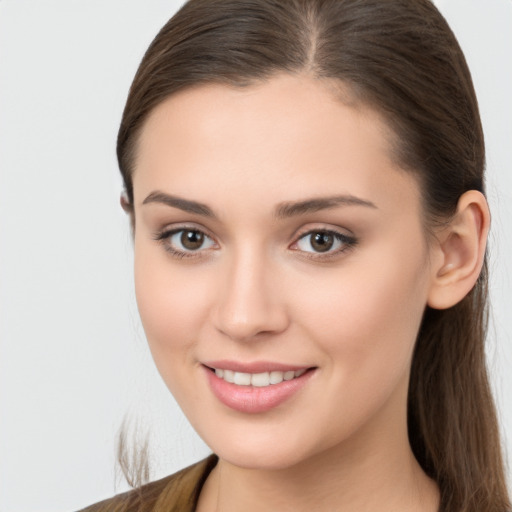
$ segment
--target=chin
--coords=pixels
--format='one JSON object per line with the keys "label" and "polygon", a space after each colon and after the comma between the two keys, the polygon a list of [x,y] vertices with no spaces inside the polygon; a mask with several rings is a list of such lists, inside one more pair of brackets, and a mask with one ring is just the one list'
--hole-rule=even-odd
{"label": "chin", "polygon": [[284,452],[280,449],[277,453],[275,449],[259,449],[241,451],[237,451],[231,447],[224,452],[215,452],[221,459],[237,467],[250,470],[257,470],[276,471],[288,469],[297,466],[307,458],[304,454],[299,453],[295,450]]}
{"label": "chin", "polygon": [[318,447],[310,435],[302,436],[297,432],[291,435],[287,435],[276,431],[275,425],[274,428],[262,429],[248,429],[240,428],[234,433],[225,430],[224,436],[211,435],[201,436],[206,443],[219,458],[237,467],[254,470],[282,470],[294,467],[322,452],[325,448]]}

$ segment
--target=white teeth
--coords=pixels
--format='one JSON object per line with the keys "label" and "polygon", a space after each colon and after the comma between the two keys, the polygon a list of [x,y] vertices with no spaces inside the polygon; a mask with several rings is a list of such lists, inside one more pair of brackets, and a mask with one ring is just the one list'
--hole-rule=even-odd
{"label": "white teeth", "polygon": [[230,383],[234,383],[234,372],[230,370],[224,370],[223,373],[224,371],[223,379],[228,382]]}
{"label": "white teeth", "polygon": [[261,387],[268,386],[270,383],[270,376],[269,372],[263,372],[265,373],[252,374],[251,379],[251,385],[257,387]]}
{"label": "white teeth", "polygon": [[306,369],[297,370],[295,371],[291,370],[286,372],[278,371],[265,372],[252,374],[251,373],[235,372],[230,370],[220,369],[215,369],[216,376],[230,383],[244,386],[265,387],[271,385],[278,384],[284,381],[288,381],[301,376],[306,372]]}
{"label": "white teeth", "polygon": [[251,374],[248,373],[236,372],[234,374],[234,383],[238,385],[243,385],[247,386],[251,384]]}
{"label": "white teeth", "polygon": [[278,384],[283,381],[283,372],[279,371],[273,371],[271,372],[270,373],[270,384]]}

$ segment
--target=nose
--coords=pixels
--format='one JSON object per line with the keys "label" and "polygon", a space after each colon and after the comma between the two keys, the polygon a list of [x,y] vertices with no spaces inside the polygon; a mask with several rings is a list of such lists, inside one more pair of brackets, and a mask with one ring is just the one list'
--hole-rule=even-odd
{"label": "nose", "polygon": [[285,302],[281,299],[280,286],[276,272],[269,263],[252,251],[246,251],[245,255],[241,254],[233,259],[222,276],[221,285],[214,310],[214,321],[216,329],[232,340],[241,341],[249,341],[263,338],[283,332],[288,327],[289,321]]}

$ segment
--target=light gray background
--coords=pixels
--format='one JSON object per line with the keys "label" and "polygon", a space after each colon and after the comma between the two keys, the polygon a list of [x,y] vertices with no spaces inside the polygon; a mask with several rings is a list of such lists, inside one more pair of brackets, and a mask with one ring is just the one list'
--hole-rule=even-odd
{"label": "light gray background", "polygon": [[[0,0],[0,512],[70,512],[126,488],[115,469],[115,438],[123,417],[128,414],[141,440],[149,430],[154,479],[201,458],[208,452],[187,424],[153,368],[136,311],[132,280],[132,250],[127,221],[117,204],[121,188],[114,152],[116,132],[130,81],[148,43],[182,2],[155,0]],[[439,6],[448,19],[468,57],[480,102],[488,150],[488,193],[494,217],[490,243],[493,309],[493,324],[489,348],[490,363],[509,455],[512,460],[512,285],[511,281],[512,257],[512,0],[437,0]]]}

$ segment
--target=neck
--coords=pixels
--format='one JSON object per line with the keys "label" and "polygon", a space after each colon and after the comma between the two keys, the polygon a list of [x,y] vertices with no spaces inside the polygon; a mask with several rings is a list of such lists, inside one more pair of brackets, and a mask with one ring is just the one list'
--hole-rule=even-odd
{"label": "neck", "polygon": [[253,469],[241,468],[221,459],[205,484],[197,510],[201,512],[253,512],[265,510],[275,510],[299,512],[305,511],[382,512],[437,512],[439,504],[439,493],[436,485],[422,470],[413,455],[408,441],[405,409],[400,416],[400,421],[396,421],[397,411],[392,407],[381,412],[385,417],[377,418],[344,442],[285,469]]}

